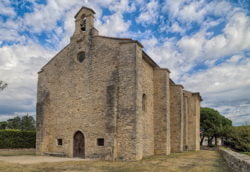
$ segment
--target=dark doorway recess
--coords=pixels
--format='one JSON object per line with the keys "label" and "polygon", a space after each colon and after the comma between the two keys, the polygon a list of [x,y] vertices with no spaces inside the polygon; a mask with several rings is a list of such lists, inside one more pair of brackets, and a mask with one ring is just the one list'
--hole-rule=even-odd
{"label": "dark doorway recess", "polygon": [[77,131],[74,136],[74,140],[73,155],[74,157],[78,157],[85,158],[85,141],[83,133],[79,131]]}

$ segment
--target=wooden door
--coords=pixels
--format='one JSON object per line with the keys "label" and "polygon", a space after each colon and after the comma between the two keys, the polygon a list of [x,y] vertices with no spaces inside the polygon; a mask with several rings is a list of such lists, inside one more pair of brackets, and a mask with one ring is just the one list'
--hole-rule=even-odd
{"label": "wooden door", "polygon": [[79,157],[84,158],[85,156],[85,142],[83,133],[79,131],[77,131],[74,136],[74,140],[73,155],[75,157]]}

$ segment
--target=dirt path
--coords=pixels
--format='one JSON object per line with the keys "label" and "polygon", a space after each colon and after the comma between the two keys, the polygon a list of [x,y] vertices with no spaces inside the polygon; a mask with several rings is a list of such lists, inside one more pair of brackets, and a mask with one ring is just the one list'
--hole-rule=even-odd
{"label": "dirt path", "polygon": [[0,172],[62,172],[80,172],[84,171],[99,172],[161,172],[222,172],[228,172],[229,170],[224,160],[218,152],[212,151],[203,150],[196,152],[189,152],[172,154],[167,156],[154,156],[146,158],[140,161],[128,162],[124,162],[118,161],[114,162],[106,161],[94,161],[78,159],[49,157],[33,156],[0,156]]}

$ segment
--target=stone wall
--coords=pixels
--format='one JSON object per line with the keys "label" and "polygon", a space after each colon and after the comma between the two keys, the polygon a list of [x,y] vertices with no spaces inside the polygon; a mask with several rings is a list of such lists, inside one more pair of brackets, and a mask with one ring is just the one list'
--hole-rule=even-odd
{"label": "stone wall", "polygon": [[142,58],[141,69],[141,75],[138,76],[138,80],[141,87],[142,91],[140,96],[142,97],[141,99],[142,100],[140,104],[138,107],[142,109],[141,113],[142,117],[141,121],[143,125],[143,156],[147,156],[155,154],[154,153],[154,80],[153,82],[154,72],[153,67]]}
{"label": "stone wall", "polygon": [[[136,87],[136,56],[135,51],[137,47],[137,43],[126,39],[117,39],[104,37],[92,34],[90,28],[85,32],[80,32],[78,27],[73,35],[70,44],[55,56],[48,64],[44,66],[39,74],[37,109],[37,154],[43,154],[47,152],[54,153],[63,153],[70,157],[73,157],[73,138],[75,131],[80,131],[84,134],[85,144],[85,158],[101,158],[109,160],[116,159],[137,159],[137,139],[136,124],[137,118]],[[85,58],[83,62],[77,61],[77,56],[79,52],[85,52]],[[97,138],[104,138],[104,146],[97,146]],[[90,14],[90,19],[86,26],[90,27],[93,22]],[[62,139],[63,145],[57,145],[57,139]],[[76,17],[76,24],[80,20]],[[79,24],[75,26],[79,27]]]}
{"label": "stone wall", "polygon": [[184,116],[183,118],[184,122],[183,131],[183,150],[188,150],[188,132],[189,134],[188,130],[189,128],[188,123],[188,119],[190,111],[190,106],[191,106],[190,102],[190,98],[192,95],[191,93],[184,90],[183,93],[183,113],[184,111],[183,116]]}
{"label": "stone wall", "polygon": [[[123,42],[112,39],[96,36],[91,39],[91,47],[85,37],[79,41],[72,40],[68,47],[62,51],[47,65],[43,69],[39,75],[38,92],[37,121],[38,125],[37,150],[38,153],[52,152],[62,152],[71,158],[73,155],[73,136],[76,131],[80,131],[84,134],[85,140],[85,157],[93,158],[116,159],[141,159],[142,155],[138,155],[138,141],[140,137],[138,135],[137,122],[140,120],[137,105],[142,103],[137,101],[137,94],[136,72],[135,61],[137,58],[134,53],[136,48],[141,49],[135,42]],[[85,60],[81,63],[77,61],[77,54],[82,51],[87,52]],[[104,138],[105,142],[105,146],[97,146],[97,138]],[[63,146],[57,145],[57,139],[63,139]],[[142,140],[140,145],[143,145]]]}
{"label": "stone wall", "polygon": [[[111,159],[114,148],[114,134],[116,130],[117,102],[118,73],[116,64],[119,51],[119,45],[115,41],[95,38],[93,41],[93,45],[90,50],[84,42],[72,43],[44,68],[44,71],[39,74],[39,79],[42,84],[39,84],[39,99],[46,95],[45,99],[38,101],[38,105],[44,103],[43,107],[43,129],[42,152],[65,152],[68,156],[73,157],[73,143],[72,139],[75,132],[79,130],[84,134],[85,140],[85,153],[86,157],[99,157]],[[79,51],[91,52],[86,55],[85,59],[81,64],[77,60],[77,55]],[[101,146],[97,146],[97,138],[105,138],[105,147]],[[56,143],[57,139],[63,139],[63,145],[59,147]],[[103,54],[95,49],[101,50],[108,57],[103,58]],[[49,82],[41,82],[46,79]],[[38,112],[38,118],[42,115]]]}
{"label": "stone wall", "polygon": [[183,86],[179,85],[171,84],[170,87],[170,118],[171,144],[171,152],[182,152],[183,150],[183,107]]}
{"label": "stone wall", "polygon": [[169,72],[167,69],[155,68],[154,71],[154,150],[155,148],[154,153],[158,155],[161,154],[170,154],[170,95],[169,76]]}
{"label": "stone wall", "polygon": [[139,159],[137,151],[137,120],[138,115],[137,114],[137,98],[136,91],[137,87],[136,76],[136,56],[135,51],[137,47],[136,43],[124,43],[120,44],[119,65],[118,64],[119,76],[119,91],[118,108],[117,127],[117,131],[116,135],[117,139],[117,158],[125,160],[132,159]]}
{"label": "stone wall", "polygon": [[232,169],[233,172],[249,172],[250,170],[250,156],[249,156],[242,154],[229,150],[221,148],[219,150],[222,155],[227,162],[228,166]]}
{"label": "stone wall", "polygon": [[143,144],[144,138],[144,118],[142,108],[142,97],[143,93],[142,82],[142,75],[144,71],[142,69],[142,62],[143,64],[142,57],[142,47],[141,47],[138,45],[137,45],[134,50],[134,54],[136,55],[135,60],[136,68],[135,66],[136,79],[135,77],[136,83],[136,90],[135,95],[136,101],[136,122],[135,120],[136,126],[136,130],[131,132],[135,132],[136,136],[137,137],[133,138],[136,143],[135,145],[136,147],[136,159],[138,160],[142,159],[144,150],[144,142]]}
{"label": "stone wall", "polygon": [[191,93],[191,95],[189,98],[190,102],[188,116],[188,148],[186,149],[191,150],[200,150],[200,113],[200,104],[201,98],[199,94],[197,93]]}

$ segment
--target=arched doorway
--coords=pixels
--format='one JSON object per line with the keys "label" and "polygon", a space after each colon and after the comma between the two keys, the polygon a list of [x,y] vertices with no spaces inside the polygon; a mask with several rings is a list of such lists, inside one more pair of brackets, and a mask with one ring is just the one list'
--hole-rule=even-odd
{"label": "arched doorway", "polygon": [[85,156],[85,141],[83,133],[79,131],[77,131],[74,136],[73,151],[73,156],[75,157],[79,157],[84,158]]}

